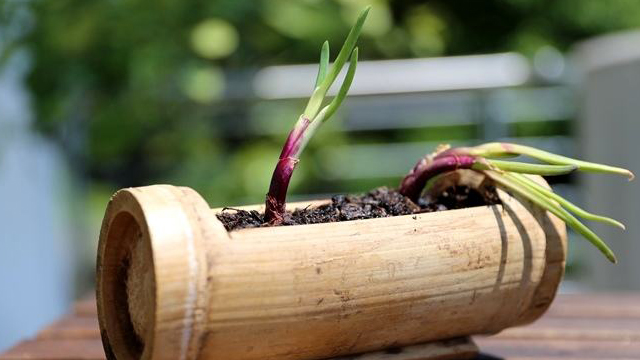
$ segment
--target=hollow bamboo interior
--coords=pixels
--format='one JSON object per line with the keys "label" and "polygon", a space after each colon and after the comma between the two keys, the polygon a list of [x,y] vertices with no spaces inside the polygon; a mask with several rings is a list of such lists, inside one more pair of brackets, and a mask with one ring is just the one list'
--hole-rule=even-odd
{"label": "hollow bamboo interior", "polygon": [[[551,303],[563,273],[566,254],[566,233],[564,224],[554,216],[499,191],[503,204],[442,212],[323,224],[246,229],[228,233],[214,215],[221,209],[213,209],[192,189],[161,185],[120,190],[109,203],[99,242],[97,295],[101,332],[108,357],[122,359],[322,359],[473,334],[492,333],[537,319]],[[478,185],[483,179],[461,171],[443,181]],[[307,204],[289,204],[291,208]]]}

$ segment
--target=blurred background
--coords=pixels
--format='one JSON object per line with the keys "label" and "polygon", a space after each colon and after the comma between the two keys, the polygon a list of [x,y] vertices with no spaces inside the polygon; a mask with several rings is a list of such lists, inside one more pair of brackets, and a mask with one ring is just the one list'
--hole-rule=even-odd
{"label": "blurred background", "polygon": [[[361,60],[350,96],[338,113],[313,139],[292,179],[291,200],[348,192],[362,192],[381,185],[395,186],[415,162],[441,142],[457,145],[503,140],[533,145],[550,151],[631,168],[640,173],[637,139],[640,123],[640,30],[640,2],[633,0],[504,0],[468,1],[308,0],[218,1],[142,0],[85,1],[81,0],[0,0],[0,351],[61,315],[76,298],[92,290],[97,236],[107,199],[117,188],[162,183],[190,186],[204,195],[212,207],[262,202],[280,147],[311,92],[321,43],[328,38],[334,56],[358,13],[367,3],[373,6],[359,43]],[[620,265],[610,265],[584,240],[572,235],[567,277],[561,290],[566,292],[640,289],[638,227],[640,204],[638,182],[627,184],[625,179],[590,175],[553,178],[555,190],[593,211],[612,215],[630,226],[626,233],[594,224],[594,228],[619,253]]]}

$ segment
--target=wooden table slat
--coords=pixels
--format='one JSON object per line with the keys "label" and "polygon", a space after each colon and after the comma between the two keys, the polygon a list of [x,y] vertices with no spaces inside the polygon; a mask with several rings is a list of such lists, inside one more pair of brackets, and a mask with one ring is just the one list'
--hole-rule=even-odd
{"label": "wooden table slat", "polygon": [[476,337],[474,339],[481,350],[483,354],[489,354],[501,358],[509,358],[528,357],[539,358],[541,357],[563,359],[570,357],[584,359],[601,359],[605,358],[618,359],[638,359],[640,356],[640,342],[618,341],[593,341],[571,340],[528,339],[524,340],[516,339],[502,339],[487,337]]}
{"label": "wooden table slat", "polygon": [[43,329],[35,338],[40,339],[100,339],[100,335],[98,321],[97,317],[92,317],[72,315],[66,315],[63,319],[59,320]]}
{"label": "wooden table slat", "polygon": [[544,317],[578,318],[594,318],[598,317],[603,318],[629,318],[640,319],[640,294],[632,294],[625,293],[616,295],[608,294],[570,294],[558,296]]}
{"label": "wooden table slat", "polygon": [[96,300],[94,294],[78,301],[74,304],[72,313],[78,316],[97,317],[97,313]]}
{"label": "wooden table slat", "polygon": [[5,360],[19,360],[23,359],[40,360],[104,360],[105,356],[100,339],[35,339],[21,342],[4,354],[0,355],[0,359]]}

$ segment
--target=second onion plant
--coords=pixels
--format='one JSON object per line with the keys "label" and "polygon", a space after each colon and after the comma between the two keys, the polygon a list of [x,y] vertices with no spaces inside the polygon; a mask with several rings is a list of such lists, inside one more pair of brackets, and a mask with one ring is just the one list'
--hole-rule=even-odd
{"label": "second onion plant", "polygon": [[[422,158],[402,181],[399,189],[400,193],[417,202],[422,192],[438,175],[458,169],[470,169],[483,173],[499,185],[524,198],[555,215],[597,247],[613,264],[617,261],[613,252],[601,238],[579,220],[575,216],[589,220],[602,222],[625,229],[624,225],[617,220],[587,212],[549,189],[532,180],[527,174],[538,175],[561,175],[576,171],[616,174],[626,176],[631,180],[635,177],[632,172],[626,169],[574,159],[527,146],[515,144],[494,142],[472,147],[449,148],[448,146],[441,146],[433,153]],[[520,155],[527,156],[547,164],[533,164],[501,160],[495,158],[515,157]]]}

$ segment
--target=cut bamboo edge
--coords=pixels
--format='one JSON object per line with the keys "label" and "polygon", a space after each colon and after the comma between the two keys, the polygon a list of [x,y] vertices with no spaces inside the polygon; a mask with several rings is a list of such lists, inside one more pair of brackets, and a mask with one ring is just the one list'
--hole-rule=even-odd
{"label": "cut bamboo edge", "polygon": [[[110,200],[101,229],[97,263],[97,300],[100,328],[106,355],[111,359],[324,359],[477,334],[491,334],[512,326],[528,323],[541,316],[551,303],[563,275],[566,256],[566,231],[564,223],[554,216],[499,189],[503,204],[422,214],[321,224],[256,228],[227,232],[216,216],[222,209],[210,209],[205,200],[192,189],[165,185],[121,189]],[[477,187],[487,180],[473,171],[460,170],[445,177],[431,189],[436,193],[452,183]],[[293,203],[288,208],[304,207],[310,203]]]}

